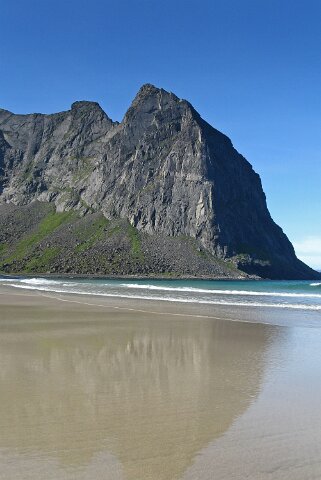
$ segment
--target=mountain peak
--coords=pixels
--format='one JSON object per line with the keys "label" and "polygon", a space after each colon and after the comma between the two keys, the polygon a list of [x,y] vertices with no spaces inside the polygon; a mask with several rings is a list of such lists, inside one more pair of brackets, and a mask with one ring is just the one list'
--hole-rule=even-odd
{"label": "mountain peak", "polygon": [[102,122],[108,130],[114,123],[104,111],[101,107],[98,102],[88,101],[83,100],[74,102],[71,106],[71,113],[74,119],[76,119],[81,122],[84,122],[84,117],[85,117],[99,123]]}
{"label": "mountain peak", "polygon": [[138,94],[142,95],[146,95],[155,94],[159,93],[162,89],[159,88],[149,83],[147,83],[142,85],[138,92]]}
{"label": "mountain peak", "polygon": [[147,83],[142,85],[142,86],[137,93],[134,99],[133,104],[135,104],[139,102],[140,101],[153,98],[157,99],[158,98],[164,98],[169,100],[170,99],[178,103],[184,101],[180,99],[173,93],[168,91],[167,91],[162,88],[159,88],[149,83]]}
{"label": "mountain peak", "polygon": [[193,110],[191,105],[186,101],[179,98],[174,94],[163,89],[147,83],[142,86],[137,93],[130,107],[126,113],[124,119],[125,122],[138,122],[140,125],[139,130],[142,128],[147,128],[147,126],[155,122],[155,116],[161,115],[162,119],[161,122],[165,122],[172,118],[176,117],[178,118],[183,116],[186,109]]}
{"label": "mountain peak", "polygon": [[82,100],[80,101],[75,101],[71,106],[71,110],[82,109],[99,109],[101,110],[99,103],[91,101]]}

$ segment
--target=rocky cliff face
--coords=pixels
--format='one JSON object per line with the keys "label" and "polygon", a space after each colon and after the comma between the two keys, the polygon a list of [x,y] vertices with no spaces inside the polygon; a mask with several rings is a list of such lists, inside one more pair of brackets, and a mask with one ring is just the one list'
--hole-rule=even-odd
{"label": "rocky cliff face", "polygon": [[143,85],[121,123],[112,122],[97,103],[81,101],[73,104],[70,111],[49,115],[16,115],[0,109],[0,203],[22,206],[35,201],[54,203],[58,212],[76,210],[82,215],[100,211],[108,220],[126,219],[140,232],[151,236],[174,237],[184,236],[194,238],[200,250],[222,260],[230,259],[237,267],[246,272],[272,278],[314,278],[316,273],[297,259],[291,244],[280,228],[273,221],[268,211],[260,179],[251,166],[235,149],[228,138],[205,122],[188,102],[152,85]]}

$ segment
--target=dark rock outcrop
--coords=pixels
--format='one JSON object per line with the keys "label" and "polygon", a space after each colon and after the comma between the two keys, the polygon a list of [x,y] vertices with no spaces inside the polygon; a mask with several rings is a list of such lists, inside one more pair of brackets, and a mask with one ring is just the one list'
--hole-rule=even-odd
{"label": "dark rock outcrop", "polygon": [[142,234],[157,238],[186,236],[194,239],[201,250],[218,259],[232,261],[241,271],[271,278],[315,278],[319,275],[297,259],[293,247],[281,229],[273,221],[268,211],[259,176],[245,158],[236,151],[228,138],[205,122],[188,102],[152,85],[143,85],[121,123],[111,121],[96,102],[74,102],[70,111],[49,115],[16,115],[0,109],[0,203],[21,206],[36,201],[54,203],[58,212],[76,210],[82,215],[100,211],[108,220],[126,219]]}

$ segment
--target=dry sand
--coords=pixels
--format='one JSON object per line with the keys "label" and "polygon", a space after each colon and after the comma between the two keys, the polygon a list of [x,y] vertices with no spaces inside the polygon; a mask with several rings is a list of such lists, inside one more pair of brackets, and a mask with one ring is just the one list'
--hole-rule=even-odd
{"label": "dry sand", "polygon": [[279,313],[276,323],[295,327],[251,323],[276,318],[274,311],[269,314],[253,310],[211,309],[197,305],[181,305],[75,296],[21,292],[9,287],[0,287],[0,480],[162,480],[308,480],[321,479],[321,331],[317,328],[299,328],[303,321],[297,313],[290,318],[285,312]]}

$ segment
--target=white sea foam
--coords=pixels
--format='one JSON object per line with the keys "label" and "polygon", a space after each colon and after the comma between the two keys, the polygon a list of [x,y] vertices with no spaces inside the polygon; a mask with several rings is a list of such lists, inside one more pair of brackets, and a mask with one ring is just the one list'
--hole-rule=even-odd
{"label": "white sea foam", "polygon": [[316,298],[321,298],[321,294],[300,293],[286,292],[270,292],[256,291],[238,290],[204,289],[197,288],[191,287],[165,287],[152,285],[134,284],[127,284],[125,283],[120,285],[120,286],[128,288],[148,290],[175,292],[190,293],[204,293],[208,294],[231,295],[254,296],[288,297]]}
{"label": "white sea foam", "polygon": [[315,283],[311,283],[310,286],[321,286],[321,285],[320,281],[319,283],[317,282]]}
{"label": "white sea foam", "polygon": [[116,293],[91,292],[69,288],[64,289],[41,285],[36,284],[36,285],[16,283],[17,284],[12,283],[11,286],[18,288],[33,290],[44,291],[52,293],[66,293],[80,295],[92,295],[102,297],[124,298],[128,299],[147,300],[152,300],[185,303],[191,303],[211,305],[233,306],[244,307],[265,307],[287,309],[304,310],[321,311],[321,305],[308,305],[298,304],[278,303],[244,302],[230,302],[222,300],[207,300],[195,298],[184,298],[180,297],[176,298],[172,297],[160,297],[141,295],[132,295]]}
{"label": "white sea foam", "polygon": [[21,283],[33,285],[54,285],[61,284],[62,282],[55,280],[51,280],[43,278],[31,278],[29,279],[23,279],[19,280]]}

